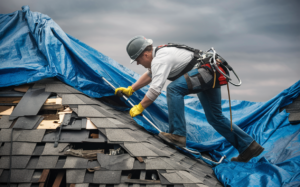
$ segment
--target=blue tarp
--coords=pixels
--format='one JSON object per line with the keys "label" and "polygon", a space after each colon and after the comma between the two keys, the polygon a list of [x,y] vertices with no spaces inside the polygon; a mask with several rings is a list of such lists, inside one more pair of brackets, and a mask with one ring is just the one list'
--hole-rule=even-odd
{"label": "blue tarp", "polygon": [[[17,11],[10,14],[0,14],[0,87],[32,83],[45,78],[56,77],[67,84],[92,97],[98,98],[113,95],[113,89],[102,80],[103,76],[116,87],[126,87],[133,84],[140,76],[66,33],[48,16],[40,13],[30,11],[28,6],[24,6],[21,11]],[[228,159],[214,168],[215,173],[219,180],[226,186],[300,186],[300,125],[291,125],[288,120],[288,113],[279,111],[280,108],[291,103],[300,93],[300,80],[291,87],[283,91],[275,97],[267,102],[232,101],[233,121],[266,149],[260,156],[253,159],[248,163],[228,162],[232,157],[238,155],[237,151],[218,133],[207,123],[203,109],[197,98],[189,96],[185,97],[188,140],[187,146],[200,151],[208,151],[217,161],[224,153]],[[168,117],[165,92],[163,92],[154,103],[145,111],[145,115],[151,120],[163,131],[168,131]],[[141,101],[149,87],[147,86],[133,94],[131,101],[137,104]],[[140,115],[134,119],[150,132],[157,133]],[[229,117],[228,100],[222,100],[222,106],[224,114]]]}

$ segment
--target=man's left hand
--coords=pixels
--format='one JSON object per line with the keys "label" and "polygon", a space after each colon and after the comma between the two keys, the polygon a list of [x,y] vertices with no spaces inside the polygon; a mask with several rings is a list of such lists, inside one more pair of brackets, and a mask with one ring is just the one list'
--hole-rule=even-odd
{"label": "man's left hand", "polygon": [[141,114],[142,113],[144,109],[142,105],[141,104],[140,102],[139,104],[132,107],[130,111],[131,112],[129,112],[131,117],[134,117]]}

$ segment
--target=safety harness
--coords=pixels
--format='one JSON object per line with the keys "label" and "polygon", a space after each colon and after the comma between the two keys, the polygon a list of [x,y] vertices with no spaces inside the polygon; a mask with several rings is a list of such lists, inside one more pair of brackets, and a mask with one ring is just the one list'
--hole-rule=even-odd
{"label": "safety harness", "polygon": [[[165,47],[174,47],[178,48],[185,49],[194,53],[194,57],[182,71],[177,75],[168,79],[168,80],[173,81],[180,77],[180,76],[184,75],[195,67],[196,64],[199,64],[199,67],[206,68],[214,77],[214,81],[213,88],[215,87],[216,83],[216,79],[218,79],[218,83],[220,86],[225,85],[228,83],[228,79],[213,68],[210,64],[211,57],[209,56],[205,58],[201,58],[204,53],[202,50],[192,48],[183,44],[168,43],[168,44],[158,46],[155,50],[156,55],[157,51]],[[220,60],[219,63],[220,64],[219,68],[222,72],[228,74],[226,75],[230,75],[226,68],[223,67],[225,66],[229,66],[227,62],[225,61]]]}

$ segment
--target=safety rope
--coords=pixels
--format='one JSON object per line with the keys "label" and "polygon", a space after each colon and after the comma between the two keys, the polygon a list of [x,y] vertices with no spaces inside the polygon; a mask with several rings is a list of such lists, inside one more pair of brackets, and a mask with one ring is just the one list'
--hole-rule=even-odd
{"label": "safety rope", "polygon": [[215,88],[216,76],[216,72],[214,70],[214,80],[213,87],[211,88]]}
{"label": "safety rope", "polygon": [[231,131],[233,131],[232,124],[232,116],[231,103],[230,94],[228,81],[227,83],[227,87],[229,100],[230,114],[231,127]]}

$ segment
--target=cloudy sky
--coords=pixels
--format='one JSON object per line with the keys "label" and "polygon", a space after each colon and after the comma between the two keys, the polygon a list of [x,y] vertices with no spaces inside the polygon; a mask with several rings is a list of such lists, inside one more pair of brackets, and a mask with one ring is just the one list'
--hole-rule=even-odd
{"label": "cloudy sky", "polygon": [[[127,43],[134,35],[143,35],[154,40],[154,45],[159,45],[171,42],[183,43],[192,47],[204,50],[214,47],[218,53],[228,61],[239,75],[243,82],[241,87],[230,86],[232,99],[255,101],[267,101],[300,79],[300,2],[295,0],[283,1],[276,0],[260,1],[244,1],[232,0],[228,1],[172,0],[117,0],[111,1],[89,0],[54,0],[48,1],[34,0],[10,0],[8,1],[0,1],[0,14],[10,13],[21,9],[22,5],[29,5],[32,11],[40,12],[49,16],[67,33],[138,73],[142,74],[146,70],[141,66],[131,65],[125,49]],[[228,99],[226,85],[222,89],[222,95],[224,99]]]}

